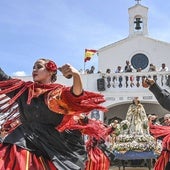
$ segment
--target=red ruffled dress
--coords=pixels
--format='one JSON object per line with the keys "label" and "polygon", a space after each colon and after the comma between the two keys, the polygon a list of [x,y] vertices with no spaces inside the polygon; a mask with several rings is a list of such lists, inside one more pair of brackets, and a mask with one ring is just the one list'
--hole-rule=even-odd
{"label": "red ruffled dress", "polygon": [[161,137],[162,143],[162,150],[161,154],[158,158],[158,159],[155,164],[154,169],[155,170],[164,170],[166,166],[170,159],[170,126],[166,126],[150,124],[150,132],[156,139],[160,139]]}

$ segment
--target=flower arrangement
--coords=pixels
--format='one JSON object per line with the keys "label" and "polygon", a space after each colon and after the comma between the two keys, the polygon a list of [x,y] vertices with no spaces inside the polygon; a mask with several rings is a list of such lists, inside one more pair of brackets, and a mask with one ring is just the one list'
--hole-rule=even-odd
{"label": "flower arrangement", "polygon": [[55,64],[56,63],[50,60],[49,62],[45,64],[46,69],[49,71],[51,71],[56,72],[57,70],[57,65]]}
{"label": "flower arrangement", "polygon": [[145,130],[147,130],[142,133],[140,133],[137,131],[132,132],[129,130],[130,126],[130,122],[128,120],[124,120],[120,122],[119,126],[117,126],[117,132],[119,128],[119,133],[116,137],[115,141],[112,146],[112,149],[119,152],[136,151],[140,152],[147,151],[156,151],[156,150],[160,151],[160,147],[158,146],[156,141],[154,137],[150,135],[147,131],[148,126],[147,122],[143,122],[143,129]]}
{"label": "flower arrangement", "polygon": [[120,134],[116,139],[116,143],[114,144],[113,149],[119,151],[135,151],[133,150],[138,151],[148,151],[155,150],[156,148],[156,141],[151,135],[147,134],[143,135],[133,134]]}
{"label": "flower arrangement", "polygon": [[128,129],[128,128],[130,124],[130,122],[128,120],[124,120],[120,122],[120,127],[124,130]]}
{"label": "flower arrangement", "polygon": [[150,141],[154,141],[154,138],[150,135],[144,134],[146,135],[142,135],[136,136],[136,140],[139,142],[145,142]]}
{"label": "flower arrangement", "polygon": [[121,134],[117,137],[117,141],[122,142],[130,142],[134,140],[134,136],[129,134],[130,135]]}

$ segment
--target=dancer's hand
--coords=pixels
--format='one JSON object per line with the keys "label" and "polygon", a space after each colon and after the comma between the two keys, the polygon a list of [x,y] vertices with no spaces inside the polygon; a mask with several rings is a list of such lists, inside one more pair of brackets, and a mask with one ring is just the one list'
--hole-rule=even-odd
{"label": "dancer's hand", "polygon": [[58,68],[58,70],[60,70],[62,72],[63,76],[69,79],[73,77],[72,76],[79,74],[78,70],[77,70],[69,64],[67,64],[63,65],[63,66]]}
{"label": "dancer's hand", "polygon": [[153,85],[155,82],[153,79],[148,78],[144,78],[142,82],[142,86],[145,88],[147,88]]}

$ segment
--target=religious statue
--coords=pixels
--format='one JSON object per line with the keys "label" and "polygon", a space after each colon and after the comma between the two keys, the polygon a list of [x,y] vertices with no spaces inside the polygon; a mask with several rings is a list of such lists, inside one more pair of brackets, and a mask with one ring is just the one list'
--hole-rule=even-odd
{"label": "religious statue", "polygon": [[127,112],[126,119],[129,123],[129,126],[128,133],[145,134],[149,134],[148,121],[148,120],[145,110],[143,106],[140,102],[138,98],[139,97],[135,97],[133,100],[133,102],[129,107]]}
{"label": "religious statue", "polygon": [[115,142],[113,143],[111,148],[116,151],[124,151],[122,152],[131,151],[150,151],[155,150],[156,144],[156,140],[150,135],[149,131],[148,120],[145,110],[143,106],[140,102],[137,96],[133,99],[133,103],[131,104],[130,105],[127,112],[126,119],[120,122],[120,125],[115,129],[120,132],[117,134]]}

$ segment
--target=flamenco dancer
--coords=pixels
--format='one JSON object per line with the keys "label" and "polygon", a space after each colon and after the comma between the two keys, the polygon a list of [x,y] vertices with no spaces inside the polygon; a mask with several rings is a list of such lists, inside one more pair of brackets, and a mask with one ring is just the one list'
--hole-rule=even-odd
{"label": "flamenco dancer", "polygon": [[[83,90],[81,78],[79,73],[75,68],[68,64],[66,64],[59,69],[66,78],[71,76],[73,80],[73,85],[70,87],[55,83],[58,67],[52,60],[42,58],[37,60],[34,64],[32,74],[33,82],[31,81],[26,82],[19,79],[14,79],[4,73],[4,71],[0,68],[0,148],[0,170],[6,170],[8,169],[15,170],[81,170],[88,169],[86,165],[87,155],[82,134],[88,134],[97,139],[101,139],[104,132],[106,135],[110,129],[106,128],[102,131],[103,127],[96,121],[88,120],[86,115],[94,109],[105,111],[108,110],[100,105],[100,104],[105,101],[101,94],[85,91]],[[82,112],[85,116],[82,120]]]}

